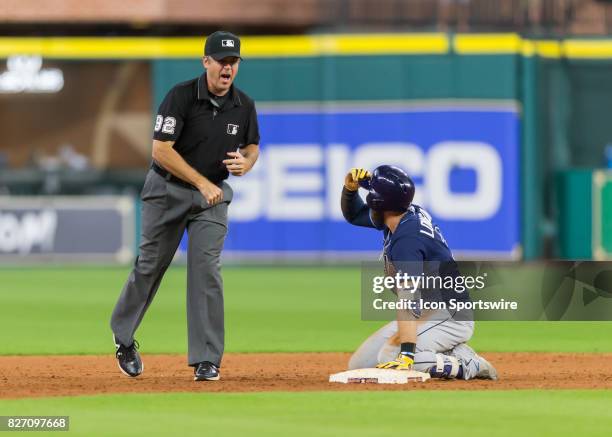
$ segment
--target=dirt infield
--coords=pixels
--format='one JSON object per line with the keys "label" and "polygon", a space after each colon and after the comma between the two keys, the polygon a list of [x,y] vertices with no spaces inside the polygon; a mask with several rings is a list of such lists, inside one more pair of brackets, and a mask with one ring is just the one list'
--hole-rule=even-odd
{"label": "dirt infield", "polygon": [[16,356],[0,357],[0,398],[8,399],[13,398],[86,395],[118,393],[207,392],[311,391],[366,390],[398,390],[549,389],[612,389],[612,377],[605,363],[612,359],[612,354],[507,353],[484,354],[498,369],[500,381],[449,381],[431,380],[427,382],[396,386],[368,384],[328,384],[329,374],[345,370],[349,355],[344,353],[304,353],[300,354],[278,353],[260,354],[227,354],[223,362],[222,380],[218,382],[193,382],[191,369],[186,366],[185,357],[180,355],[142,355],[146,370],[139,378],[127,378],[120,373],[113,356]]}

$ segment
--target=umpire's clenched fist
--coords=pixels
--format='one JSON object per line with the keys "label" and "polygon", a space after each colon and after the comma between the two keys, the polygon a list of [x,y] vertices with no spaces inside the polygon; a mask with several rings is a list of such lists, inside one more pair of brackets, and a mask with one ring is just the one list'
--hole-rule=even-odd
{"label": "umpire's clenched fist", "polygon": [[208,180],[204,180],[198,187],[199,191],[206,200],[208,205],[212,206],[219,203],[223,200],[223,193],[222,189]]}

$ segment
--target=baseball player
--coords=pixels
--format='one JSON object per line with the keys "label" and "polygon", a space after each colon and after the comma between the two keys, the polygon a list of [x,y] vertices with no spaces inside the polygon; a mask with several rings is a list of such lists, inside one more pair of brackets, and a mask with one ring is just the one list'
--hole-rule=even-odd
{"label": "baseball player", "polygon": [[[414,183],[404,171],[396,167],[384,165],[375,169],[372,174],[362,168],[354,168],[346,175],[342,195],[341,206],[344,217],[350,224],[382,230],[384,234],[383,253],[386,274],[393,276],[397,272],[405,271],[413,266],[430,262],[454,266],[454,260],[439,227],[432,222],[431,217],[424,209],[412,203],[415,191]],[[472,337],[475,322],[457,317],[448,310],[422,311],[418,309],[411,311],[398,311],[398,320],[387,324],[370,336],[350,358],[349,369],[378,367],[388,369],[407,370],[411,369],[427,373],[434,377],[452,379],[497,379],[497,372],[490,363],[478,355],[465,343]],[[464,300],[469,299],[468,293],[451,290],[438,296],[447,303],[451,299]],[[365,204],[357,192],[360,185],[368,190]],[[415,270],[410,274],[419,274]]]}
{"label": "baseball player", "polygon": [[188,233],[187,278],[188,364],[194,368],[194,380],[218,381],[224,346],[224,320],[223,285],[220,270],[220,257],[226,235],[228,206],[232,199],[232,190],[225,180],[229,175],[242,176],[252,169],[258,157],[259,132],[254,102],[233,84],[240,65],[240,39],[232,33],[219,31],[207,37],[202,63],[205,71],[201,76],[173,86],[159,107],[153,134],[153,161],[142,191],[142,234],[139,254],[112,314],[111,323],[119,368],[128,376],[136,377],[144,371],[134,335],[154,297],[164,274],[174,255],[185,229]]}

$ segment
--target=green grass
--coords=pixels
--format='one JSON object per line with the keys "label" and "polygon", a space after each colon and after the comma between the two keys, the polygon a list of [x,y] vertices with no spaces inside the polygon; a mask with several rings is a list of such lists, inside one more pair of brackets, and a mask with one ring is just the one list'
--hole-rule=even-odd
{"label": "green grass", "polygon": [[[465,436],[492,435],[608,435],[612,422],[612,391],[561,391],[411,392],[270,393],[118,395],[37,399],[0,400],[0,415],[70,415],[72,435],[168,435],[177,434],[234,435],[351,436],[412,434]],[[360,273],[354,268],[234,268],[225,269],[227,351],[350,351],[383,322],[361,322],[360,317]],[[128,271],[120,268],[30,268],[0,270],[0,331],[2,335],[0,354],[109,354],[112,349],[108,319]],[[472,345],[479,351],[553,351],[612,352],[612,323],[558,322],[479,322]],[[137,335],[146,352],[186,352],[185,289],[185,268],[173,268],[167,274],[159,292]]]}
{"label": "green grass", "polygon": [[472,436],[569,435],[607,436],[612,425],[612,391],[505,391],[467,392],[451,391],[428,392],[408,390],[404,392],[370,392],[198,394],[128,395],[0,401],[1,415],[70,415],[70,434],[94,436],[121,435],[205,435],[214,436],[237,435],[329,436],[434,435]]}
{"label": "green grass", "polygon": [[[364,322],[360,320],[360,274],[358,269],[321,267],[281,268],[231,267],[224,270],[225,283],[227,351],[257,352],[266,351],[351,351],[383,322]],[[108,319],[129,270],[121,268],[36,268],[0,269],[0,331],[2,335],[0,354],[93,354],[108,353],[112,348]],[[612,323],[560,322],[483,322],[478,324],[472,345],[480,351],[572,351],[585,352],[612,351]],[[182,353],[186,351],[185,290],[185,268],[176,267],[168,271],[154,302],[136,335],[146,353]]]}

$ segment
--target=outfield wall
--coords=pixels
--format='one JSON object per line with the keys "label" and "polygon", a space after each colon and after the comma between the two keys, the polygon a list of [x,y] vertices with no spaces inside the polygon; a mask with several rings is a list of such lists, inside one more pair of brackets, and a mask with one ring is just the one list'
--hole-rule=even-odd
{"label": "outfield wall", "polygon": [[[487,108],[514,107],[518,116],[519,138],[512,153],[518,156],[517,175],[501,172],[505,191],[518,191],[520,206],[505,216],[507,221],[498,222],[498,234],[513,239],[513,230],[521,234],[514,245],[488,247],[489,253],[483,253],[481,242],[488,238],[486,222],[458,216],[445,221],[434,209],[433,216],[443,223],[460,254],[532,259],[545,255],[569,258],[589,257],[595,255],[597,235],[589,233],[584,241],[575,239],[581,232],[581,223],[592,215],[586,210],[580,220],[569,217],[569,209],[559,208],[561,192],[555,186],[559,173],[574,168],[597,168],[604,165],[604,146],[612,141],[612,124],[607,120],[612,99],[612,40],[601,39],[534,40],[516,35],[430,35],[380,35],[367,40],[358,35],[333,37],[317,36],[307,38],[309,44],[292,46],[288,39],[283,41],[284,57],[271,57],[266,44],[259,39],[250,59],[243,63],[238,83],[256,97],[262,114],[268,111],[290,113],[300,106],[316,107],[322,113],[366,106],[438,110],[442,107],[460,108],[471,107],[484,112]],[[174,80],[198,75],[200,65],[192,60],[172,61],[158,60],[153,65],[154,100],[158,102]],[[485,133],[473,132],[466,136],[450,116],[444,123],[446,140],[484,142]],[[318,130],[317,143],[327,147],[339,126],[333,122]],[[449,177],[448,191],[465,196],[466,179]],[[421,136],[431,125],[410,126],[399,136],[404,140]],[[474,195],[485,181],[477,176],[470,192]],[[466,235],[458,229],[468,232],[472,241],[466,244],[454,235]],[[457,162],[456,170],[475,170],[464,163]],[[384,137],[383,129],[372,128],[372,136]],[[416,142],[425,155],[431,144]],[[426,205],[430,194],[426,184],[422,188]],[[511,141],[512,135],[500,130],[506,138]],[[375,123],[384,125],[385,115]],[[503,199],[513,208],[511,201]]]}
{"label": "outfield wall", "polygon": [[[366,52],[360,52],[356,41],[340,40],[335,51],[289,53],[287,57],[245,56],[237,83],[257,101],[262,138],[262,156],[253,174],[230,180],[237,194],[231,209],[231,231],[225,244],[228,256],[254,258],[317,258],[338,257],[358,259],[366,253],[380,250],[380,233],[347,226],[338,207],[344,173],[353,166],[371,168],[384,163],[399,165],[409,171],[417,185],[416,202],[426,207],[441,226],[456,255],[463,257],[517,259],[521,257],[519,192],[520,180],[520,107],[516,72],[519,59],[515,56],[458,56],[451,53],[445,35],[418,36],[400,35],[401,45],[389,34],[376,41],[391,52],[385,55],[366,53],[373,42],[362,45]],[[154,100],[157,105],[174,84],[201,74],[201,66],[196,59],[153,61]]]}
{"label": "outfield wall", "polygon": [[[353,165],[373,165],[394,160],[415,175],[421,202],[428,207],[446,231],[447,238],[460,256],[534,259],[546,253],[574,257],[567,243],[576,220],[564,220],[554,187],[558,171],[577,166],[598,167],[603,143],[612,137],[612,124],[606,121],[606,106],[612,91],[612,75],[608,74],[612,50],[612,40],[533,40],[513,34],[459,35],[434,34],[320,35],[281,37],[244,37],[244,57],[238,82],[258,103],[262,134],[262,158],[253,174],[234,182],[237,193],[227,246],[230,254],[241,257],[359,257],[380,247],[376,235],[347,227],[339,217],[336,198],[344,170]],[[52,59],[138,59],[151,61],[153,116],[160,99],[173,84],[201,74],[202,38],[0,38],[0,57],[15,53],[39,54]],[[554,249],[545,252],[547,241]]]}

